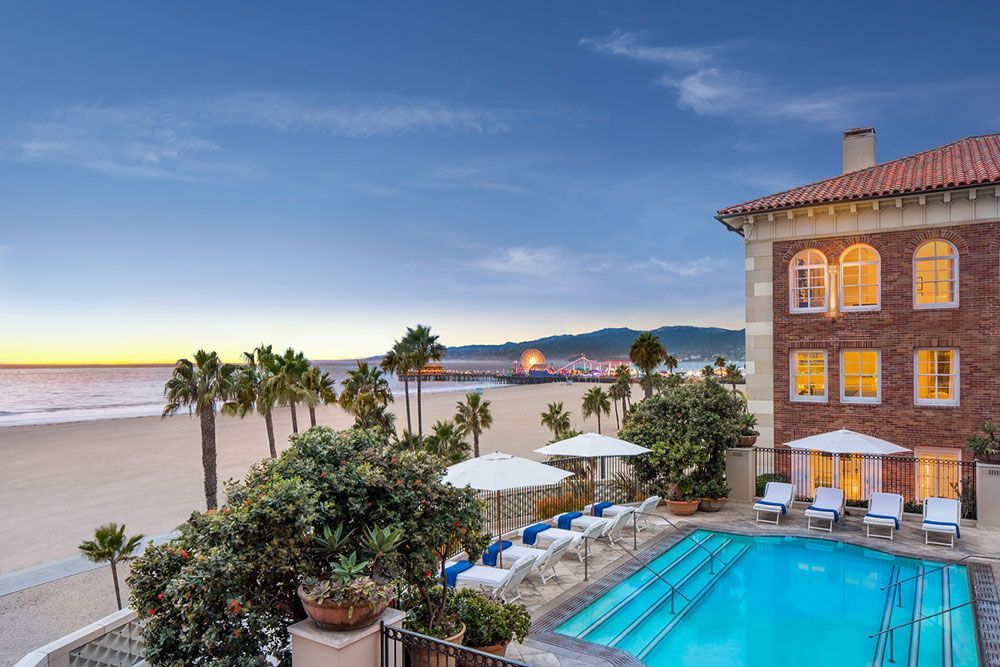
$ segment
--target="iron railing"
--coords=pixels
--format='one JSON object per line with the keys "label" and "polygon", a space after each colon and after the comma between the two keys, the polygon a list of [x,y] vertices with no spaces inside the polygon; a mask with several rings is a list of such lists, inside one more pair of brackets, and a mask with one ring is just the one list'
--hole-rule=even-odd
{"label": "iron railing", "polygon": [[508,659],[502,656],[477,650],[396,627],[387,626],[382,623],[380,628],[381,640],[381,667],[528,667],[523,663]]}
{"label": "iron railing", "polygon": [[903,496],[906,512],[921,513],[924,499],[928,497],[956,498],[962,501],[962,519],[976,519],[975,461],[966,460],[892,455],[846,454],[837,455],[786,448],[752,448],[756,475],[756,495],[761,497],[766,481],[790,482],[796,485],[796,500],[811,500],[816,487],[834,487],[843,489],[847,506],[865,506],[870,495],[877,492],[896,493]]}

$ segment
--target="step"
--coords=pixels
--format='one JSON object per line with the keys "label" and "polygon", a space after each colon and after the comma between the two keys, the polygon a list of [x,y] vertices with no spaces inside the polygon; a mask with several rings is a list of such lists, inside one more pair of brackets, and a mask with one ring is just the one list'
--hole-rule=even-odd
{"label": "step", "polygon": [[582,638],[632,600],[655,583],[665,586],[652,572],[663,576],[677,566],[679,562],[694,551],[701,551],[699,546],[709,541],[714,535],[703,534],[680,543],[652,561],[632,575],[617,587],[592,603],[582,612],[576,615],[557,630],[562,634]]}
{"label": "step", "polygon": [[[915,642],[911,641],[911,647],[916,646],[917,656],[911,652],[908,664],[912,667],[941,667],[946,664],[944,649],[945,645],[943,627],[944,620],[948,615],[946,614],[921,621],[915,628],[914,632],[919,640]],[[915,618],[927,617],[945,609],[943,590],[946,580],[941,569],[935,570],[926,567],[925,576],[921,578],[923,582],[920,612]]]}
{"label": "step", "polygon": [[711,547],[711,555],[702,550],[699,557],[690,557],[686,560],[695,561],[680,579],[671,582],[683,595],[672,595],[669,590],[663,591],[658,599],[649,599],[646,604],[638,605],[639,614],[617,632],[607,645],[617,647],[622,642],[628,639],[637,637],[635,629],[661,609],[670,610],[672,602],[674,614],[678,612],[688,605],[690,596],[684,589],[689,582],[699,576],[702,571],[710,572],[710,563],[714,563],[714,570],[716,571],[724,565],[717,557],[733,540],[725,539],[721,544]]}

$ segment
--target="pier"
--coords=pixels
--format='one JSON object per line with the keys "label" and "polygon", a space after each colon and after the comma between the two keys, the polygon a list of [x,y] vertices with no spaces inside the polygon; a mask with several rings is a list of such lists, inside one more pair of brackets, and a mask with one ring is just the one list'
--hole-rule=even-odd
{"label": "pier", "polygon": [[480,371],[435,371],[431,372],[402,374],[398,375],[399,381],[406,381],[415,382],[419,376],[422,381],[490,382],[496,384],[519,385],[529,385],[565,382],[596,383],[612,384],[616,378],[612,376],[575,375],[565,375],[555,374],[543,376],[538,376]]}

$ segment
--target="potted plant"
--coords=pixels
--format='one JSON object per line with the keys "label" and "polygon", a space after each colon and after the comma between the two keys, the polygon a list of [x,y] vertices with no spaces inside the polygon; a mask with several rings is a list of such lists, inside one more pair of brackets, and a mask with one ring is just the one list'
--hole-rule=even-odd
{"label": "potted plant", "polygon": [[701,499],[698,493],[695,493],[695,486],[694,481],[689,475],[685,475],[677,479],[672,485],[670,493],[666,503],[669,513],[680,516],[689,516],[694,514],[698,510]]}
{"label": "potted plant", "polygon": [[740,447],[751,447],[756,443],[757,439],[760,435],[756,428],[758,422],[756,416],[750,413],[744,413],[741,418],[740,443]]}
{"label": "potted plant", "polygon": [[1000,463],[1000,438],[995,424],[991,420],[986,420],[981,424],[980,429],[981,433],[975,433],[967,439],[967,445],[977,461],[996,464]]}
{"label": "potted plant", "polygon": [[714,478],[701,484],[698,490],[701,497],[698,508],[700,511],[711,512],[716,512],[722,509],[728,499],[728,494],[730,490],[725,484],[724,479]]}
{"label": "potted plant", "polygon": [[370,558],[359,561],[357,551],[342,553],[351,542],[351,532],[344,533],[342,525],[333,530],[326,526],[314,538],[315,548],[329,557],[336,557],[336,562],[331,563],[328,575],[305,577],[297,592],[306,613],[318,627],[330,630],[351,630],[367,626],[376,621],[394,597],[395,588],[382,578],[382,570],[386,561],[394,556],[403,539],[402,531],[394,528],[369,528],[361,542],[361,548]]}
{"label": "potted plant", "polygon": [[529,632],[531,621],[530,615],[524,605],[507,603],[490,599],[482,593],[473,589],[464,589],[456,594],[454,601],[457,615],[467,629],[463,641],[464,645],[477,650],[499,656],[504,656],[509,642],[515,639],[522,642]]}

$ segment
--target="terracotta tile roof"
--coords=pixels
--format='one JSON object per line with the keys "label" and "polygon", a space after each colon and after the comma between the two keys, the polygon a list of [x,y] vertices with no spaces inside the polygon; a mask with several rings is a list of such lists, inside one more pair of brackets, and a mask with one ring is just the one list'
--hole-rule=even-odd
{"label": "terracotta tile roof", "polygon": [[1000,183],[1000,133],[967,138],[933,149],[853,172],[718,210],[719,217],[764,212],[788,208],[924,192],[936,190]]}

